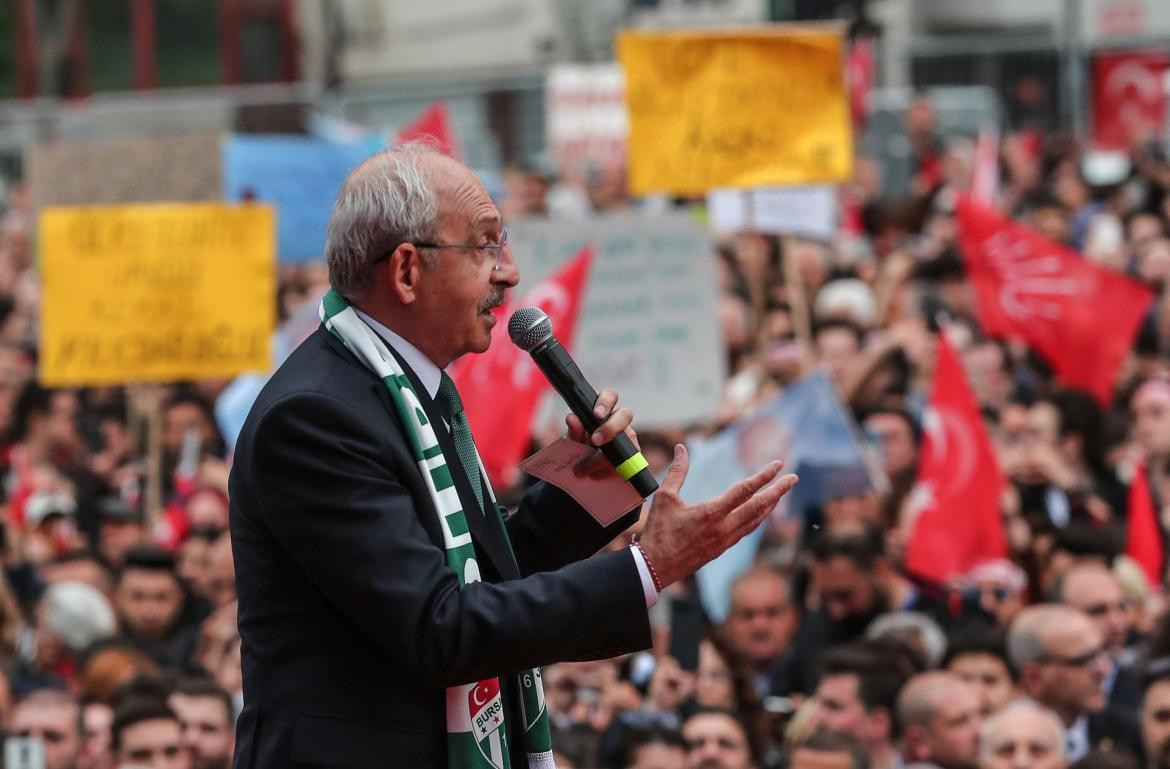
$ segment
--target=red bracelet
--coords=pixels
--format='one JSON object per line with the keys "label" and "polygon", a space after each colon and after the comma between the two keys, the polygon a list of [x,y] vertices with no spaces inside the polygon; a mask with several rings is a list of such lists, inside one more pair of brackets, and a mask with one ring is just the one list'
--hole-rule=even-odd
{"label": "red bracelet", "polygon": [[651,561],[647,555],[637,536],[631,537],[631,545],[637,548],[643,558],[643,560],[649,571],[655,588],[657,592],[661,593],[664,589]]}

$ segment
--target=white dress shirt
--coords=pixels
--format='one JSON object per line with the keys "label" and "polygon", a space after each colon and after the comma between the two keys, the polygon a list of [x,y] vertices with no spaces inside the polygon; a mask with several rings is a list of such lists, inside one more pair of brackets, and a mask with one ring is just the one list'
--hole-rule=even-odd
{"label": "white dress shirt", "polygon": [[[393,331],[362,311],[354,308],[356,313],[373,329],[377,332],[414,372],[430,397],[434,399],[437,395],[441,379],[441,369],[412,344]],[[630,547],[642,585],[647,607],[653,607],[657,602],[657,590],[641,550],[635,546]]]}
{"label": "white dress shirt", "polygon": [[1090,748],[1087,717],[1083,712],[1074,723],[1066,729],[1065,736],[1066,756],[1069,764],[1076,762],[1087,754]]}

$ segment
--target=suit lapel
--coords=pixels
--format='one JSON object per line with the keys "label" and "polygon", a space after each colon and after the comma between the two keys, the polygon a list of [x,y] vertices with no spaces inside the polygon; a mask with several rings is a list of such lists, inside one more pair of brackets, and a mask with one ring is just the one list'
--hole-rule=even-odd
{"label": "suit lapel", "polygon": [[[520,574],[496,514],[485,515],[481,510],[448,431],[441,408],[428,394],[415,373],[383,338],[387,347],[411,382],[427,416],[434,426],[436,436],[453,479],[479,557],[488,559],[497,574],[504,579],[518,579]],[[317,333],[323,334],[326,341],[338,354],[370,376],[373,391],[400,429],[405,429],[385,385],[379,380],[322,324]],[[483,496],[486,503],[490,504],[490,497],[485,487]],[[433,503],[431,500],[430,517],[435,518]]]}
{"label": "suit lapel", "polygon": [[[442,410],[430,397],[414,372],[390,346],[385,343],[411,382],[427,417],[434,426],[436,436],[453,479],[478,556],[489,561],[494,571],[504,579],[517,579],[520,575],[496,515],[486,516],[481,511],[443,419]],[[358,366],[369,375],[374,393],[401,429],[405,429],[385,385],[371,374],[342,343],[322,326],[319,330],[338,353]],[[433,519],[435,515],[432,500],[428,513]],[[485,502],[491,499],[484,489]]]}
{"label": "suit lapel", "polygon": [[[490,510],[487,515],[481,510],[445,422],[446,416],[442,407],[429,397],[409,367],[403,365],[404,370],[414,386],[428,418],[432,420],[439,443],[456,488],[469,529],[476,543],[477,555],[488,558],[499,575],[506,579],[519,578],[519,572],[496,515]],[[491,504],[490,496],[485,488],[483,492],[485,504]]]}

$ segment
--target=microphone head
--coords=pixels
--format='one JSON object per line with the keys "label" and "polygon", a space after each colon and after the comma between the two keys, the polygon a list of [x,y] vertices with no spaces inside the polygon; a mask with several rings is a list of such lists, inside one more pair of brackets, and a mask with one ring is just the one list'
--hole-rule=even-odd
{"label": "microphone head", "polygon": [[508,326],[509,335],[513,343],[525,351],[530,351],[550,337],[553,333],[551,321],[543,311],[536,307],[525,307],[517,310],[511,315]]}

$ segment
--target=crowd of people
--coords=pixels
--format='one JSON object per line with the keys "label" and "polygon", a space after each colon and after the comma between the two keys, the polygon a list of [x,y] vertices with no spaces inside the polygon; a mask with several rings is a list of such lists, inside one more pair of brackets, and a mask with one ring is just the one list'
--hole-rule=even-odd
{"label": "crowd of people", "polygon": [[[815,369],[825,369],[890,480],[882,489],[829,496],[805,521],[770,525],[754,565],[733,583],[727,620],[702,623],[688,655],[671,620],[699,604],[693,580],[671,587],[651,610],[655,648],[619,659],[552,665],[543,674],[554,744],[561,769],[715,769],[847,767],[1170,767],[1170,615],[1161,589],[1153,590],[1125,552],[1128,511],[1139,464],[1163,529],[1170,493],[1170,161],[1164,146],[1145,142],[1108,169],[1074,140],[1022,131],[1003,135],[995,205],[1026,225],[1152,287],[1158,298],[1120,372],[1111,405],[1061,384],[1048,364],[1018,340],[989,339],[980,328],[957,240],[956,200],[970,189],[975,159],[969,138],[940,136],[931,104],[919,99],[905,113],[916,173],[898,196],[883,193],[881,165],[863,155],[842,194],[840,235],[828,243],[747,233],[725,234],[716,253],[721,294],[719,313],[730,375],[720,408],[704,422],[640,435],[646,455],[661,469],[677,439],[698,443]],[[0,226],[0,661],[0,725],[9,739],[40,738],[47,769],[229,766],[242,694],[227,486],[232,454],[214,412],[225,382],[47,390],[35,380],[39,302],[32,213],[19,183],[12,184]],[[975,393],[1007,484],[1000,510],[1010,553],[945,584],[927,582],[903,568],[912,523],[906,514],[919,462],[941,316]],[[498,204],[506,220],[571,211],[596,215],[645,205],[624,196],[621,168],[598,167],[574,182],[520,167],[506,171]],[[286,319],[323,288],[322,266],[281,266],[279,312]],[[151,428],[159,435],[157,457],[147,452]]]}

